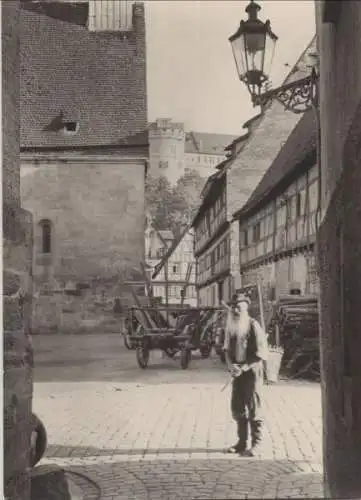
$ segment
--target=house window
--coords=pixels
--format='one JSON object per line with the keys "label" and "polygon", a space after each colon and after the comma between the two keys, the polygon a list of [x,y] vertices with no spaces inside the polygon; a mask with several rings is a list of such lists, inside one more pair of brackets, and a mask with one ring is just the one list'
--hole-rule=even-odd
{"label": "house window", "polygon": [[157,248],[156,254],[157,258],[162,258],[164,256],[165,250],[164,248],[159,248],[158,250]]}
{"label": "house window", "polygon": [[260,239],[260,228],[261,230],[260,222],[258,222],[253,228],[253,242],[258,242]]}
{"label": "house window", "polygon": [[41,226],[42,236],[42,253],[47,254],[51,253],[51,240],[52,236],[51,232],[52,232],[51,222],[48,220],[44,219],[39,222],[40,228]]}
{"label": "house window", "polygon": [[167,169],[168,167],[168,161],[164,160],[163,160],[159,162],[159,168],[162,169]]}
{"label": "house window", "polygon": [[244,245],[247,246],[248,246],[248,230],[246,230],[243,232],[244,236]]}
{"label": "house window", "polygon": [[309,212],[312,212],[316,210],[318,202],[318,186],[317,182],[318,181],[314,182],[309,186]]}
{"label": "house window", "polygon": [[175,265],[172,266],[173,272],[174,273],[178,273],[179,271],[179,266],[175,264]]}
{"label": "house window", "polygon": [[300,217],[301,215],[301,208],[302,210],[301,204],[302,202],[301,193],[299,192],[296,197],[296,218]]}
{"label": "house window", "polygon": [[63,123],[63,133],[66,135],[73,135],[77,133],[79,129],[79,123],[75,121],[69,121]]}
{"label": "house window", "polygon": [[218,300],[219,304],[221,304],[223,300],[224,296],[224,282],[222,281],[220,282],[218,282]]}

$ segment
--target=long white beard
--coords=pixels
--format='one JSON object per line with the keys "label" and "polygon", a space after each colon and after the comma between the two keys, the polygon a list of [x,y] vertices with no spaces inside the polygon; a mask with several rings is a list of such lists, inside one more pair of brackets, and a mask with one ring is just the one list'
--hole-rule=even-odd
{"label": "long white beard", "polygon": [[248,312],[246,311],[242,312],[241,313],[238,320],[238,327],[241,334],[246,334],[248,331],[250,322],[250,318]]}
{"label": "long white beard", "polygon": [[245,335],[248,331],[250,322],[250,318],[248,312],[249,311],[243,311],[238,315],[236,316],[231,313],[229,314],[228,321],[228,328],[230,332],[238,334]]}

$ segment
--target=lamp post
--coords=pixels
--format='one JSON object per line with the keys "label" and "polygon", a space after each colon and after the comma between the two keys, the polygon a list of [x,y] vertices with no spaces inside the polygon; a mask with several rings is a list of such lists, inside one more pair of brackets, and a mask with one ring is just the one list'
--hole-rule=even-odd
{"label": "lamp post", "polygon": [[269,84],[269,73],[272,65],[275,47],[278,37],[272,32],[269,19],[265,23],[257,17],[261,8],[255,1],[251,0],[245,10],[249,18],[245,21],[241,20],[238,30],[229,38],[240,80],[246,84],[249,91],[254,105],[264,107],[269,101],[276,99],[282,103],[285,108],[295,113],[304,113],[307,109],[317,107],[317,86],[318,76],[314,67],[309,76],[267,91]]}
{"label": "lamp post", "polygon": [[319,180],[318,185],[318,206],[316,212],[316,232],[321,220],[321,168],[320,117],[318,103],[318,74],[314,65],[310,71],[310,75],[270,90],[266,90],[269,86],[269,73],[272,65],[275,47],[278,37],[272,32],[269,19],[264,22],[257,17],[261,8],[255,1],[251,0],[245,10],[248,15],[247,21],[241,20],[238,30],[229,38],[240,80],[245,83],[250,93],[254,106],[260,106],[262,110],[270,101],[277,99],[288,110],[297,114],[313,109],[315,118],[317,139],[316,150]]}

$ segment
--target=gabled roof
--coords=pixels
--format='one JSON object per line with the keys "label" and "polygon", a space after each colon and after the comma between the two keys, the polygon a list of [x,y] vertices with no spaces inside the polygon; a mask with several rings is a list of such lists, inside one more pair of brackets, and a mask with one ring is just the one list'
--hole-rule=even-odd
{"label": "gabled roof", "polygon": [[225,134],[205,133],[195,132],[193,131],[186,134],[185,149],[185,153],[190,153],[197,154],[195,153],[214,155],[225,155],[225,149],[228,145],[230,143],[237,139],[237,136],[229,135]]}
{"label": "gabled roof", "polygon": [[155,270],[151,278],[155,278],[160,272],[164,266],[165,264],[183,239],[185,235],[189,232],[191,228],[190,226],[186,226],[184,230],[185,231],[182,231],[178,238],[176,238],[171,246],[163,257],[161,261],[156,265]]}
{"label": "gabled roof", "polygon": [[[146,146],[148,142],[147,132],[145,65],[143,54],[145,50],[144,34],[136,17],[144,15],[139,8],[133,10],[133,30],[126,35],[119,32],[90,32],[83,23],[85,4],[76,7],[53,2],[41,11],[31,9],[31,3],[26,1],[20,12],[21,40],[21,78],[20,82],[21,104],[21,148],[83,147],[116,145],[123,146]],[[63,122],[79,122],[79,130],[74,134],[66,135],[61,130]]]}
{"label": "gabled roof", "polygon": [[291,133],[275,159],[253,192],[250,198],[242,208],[234,214],[234,218],[243,218],[251,212],[255,211],[261,204],[265,204],[282,182],[286,182],[289,178],[298,168],[302,168],[309,158],[310,164],[315,160],[315,155],[317,135],[316,123],[313,109],[304,114]]}
{"label": "gabled roof", "polygon": [[170,230],[156,230],[157,233],[165,240],[172,240],[174,239],[174,235],[172,231]]}

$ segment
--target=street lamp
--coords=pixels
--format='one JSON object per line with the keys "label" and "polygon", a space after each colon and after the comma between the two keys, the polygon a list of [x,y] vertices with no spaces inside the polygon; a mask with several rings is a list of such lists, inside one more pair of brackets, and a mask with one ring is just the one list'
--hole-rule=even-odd
{"label": "street lamp", "polygon": [[275,47],[278,37],[272,32],[269,19],[265,23],[258,18],[258,13],[262,8],[252,0],[245,10],[249,18],[245,21],[241,20],[238,30],[229,38],[240,80],[246,84],[250,93],[254,105],[263,107],[271,100],[275,98],[282,103],[285,108],[296,113],[304,113],[307,109],[317,107],[317,82],[318,78],[314,66],[309,76],[265,92],[269,83],[269,73],[271,68]]}
{"label": "street lamp", "polygon": [[269,77],[269,72],[271,67],[277,36],[272,32],[269,19],[264,24],[258,17],[258,13],[262,8],[252,0],[245,10],[249,18],[245,21],[241,20],[238,30],[228,39],[231,43],[233,53],[240,80],[246,84],[253,98],[260,95]]}

